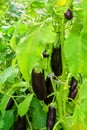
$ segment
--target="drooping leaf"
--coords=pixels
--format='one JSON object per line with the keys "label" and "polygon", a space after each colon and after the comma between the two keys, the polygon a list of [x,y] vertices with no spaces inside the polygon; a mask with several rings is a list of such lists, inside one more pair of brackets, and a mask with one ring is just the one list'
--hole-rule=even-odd
{"label": "drooping leaf", "polygon": [[24,77],[27,81],[29,81],[31,69],[38,63],[41,58],[41,55],[45,45],[48,43],[50,44],[54,42],[56,34],[53,31],[52,23],[52,19],[48,19],[44,22],[39,24],[32,24],[29,26],[29,30],[26,36],[27,37],[25,37],[20,41],[18,46],[17,47],[17,51],[16,49],[18,64],[20,69]]}
{"label": "drooping leaf", "polygon": [[23,102],[18,105],[18,113],[21,117],[22,115],[23,117],[24,113],[25,115],[28,110],[33,97],[33,94],[28,94],[24,100]]}

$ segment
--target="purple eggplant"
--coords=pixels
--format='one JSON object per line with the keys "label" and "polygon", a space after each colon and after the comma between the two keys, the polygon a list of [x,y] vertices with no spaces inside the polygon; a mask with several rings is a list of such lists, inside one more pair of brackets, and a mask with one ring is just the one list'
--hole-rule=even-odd
{"label": "purple eggplant", "polygon": [[[51,94],[53,91],[53,89],[51,81],[49,77],[47,77],[46,80],[46,86],[47,92],[47,96]],[[51,97],[47,97],[44,101],[47,105],[51,103],[53,98],[53,96],[49,96]]]}
{"label": "purple eggplant", "polygon": [[21,117],[19,116],[18,115],[18,120],[16,125],[14,129],[15,130],[27,130],[26,121],[26,116],[25,115]]}
{"label": "purple eggplant", "polygon": [[60,76],[62,73],[62,63],[61,50],[61,44],[60,46],[55,48],[53,46],[53,49],[51,57],[51,66],[52,70],[56,76]]}
{"label": "purple eggplant", "polygon": [[56,118],[56,110],[53,106],[49,106],[48,112],[47,115],[47,119],[46,124],[47,130],[53,130],[54,124],[55,126]]}
{"label": "purple eggplant", "polygon": [[14,104],[14,100],[11,98],[10,98],[8,103],[6,107],[6,111],[7,110],[13,109],[12,108]]}
{"label": "purple eggplant", "polygon": [[[71,92],[70,92],[68,97],[70,98],[73,99],[76,97],[78,90],[78,88],[76,88]],[[71,101],[70,99],[68,100]]]}
{"label": "purple eggplant", "polygon": [[71,20],[73,18],[73,14],[71,10],[69,8],[64,14],[64,15],[67,20]]}
{"label": "purple eggplant", "polygon": [[34,68],[32,71],[32,84],[33,90],[39,100],[45,100],[47,96],[47,92],[46,87],[44,75],[44,71],[40,72],[39,73],[35,72]]}
{"label": "purple eggplant", "polygon": [[70,89],[69,87],[70,91],[72,91],[76,88],[78,83],[76,79],[73,77],[71,79],[70,85]]}
{"label": "purple eggplant", "polygon": [[[14,105],[14,100],[11,98],[10,98],[7,104],[6,109],[7,110],[13,109],[12,108]],[[18,94],[14,93],[13,96],[16,96]]]}

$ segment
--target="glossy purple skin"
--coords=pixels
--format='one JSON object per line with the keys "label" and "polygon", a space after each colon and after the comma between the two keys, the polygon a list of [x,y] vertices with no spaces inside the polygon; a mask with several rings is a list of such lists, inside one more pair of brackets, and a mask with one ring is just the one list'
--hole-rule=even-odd
{"label": "glossy purple skin", "polygon": [[16,125],[14,129],[15,130],[27,130],[26,120],[26,116],[25,115],[21,117],[19,116],[18,115],[18,120]]}
{"label": "glossy purple skin", "polygon": [[49,108],[47,116],[46,126],[48,130],[53,130],[54,124],[55,126],[56,116],[56,110],[53,106],[49,106]]}
{"label": "glossy purple skin", "polygon": [[73,14],[71,10],[69,8],[66,12],[65,14],[64,12],[64,15],[67,20],[71,20],[73,18]]}
{"label": "glossy purple skin", "polygon": [[73,76],[70,83],[70,89],[69,87],[70,91],[74,91],[74,90],[77,86],[78,82],[77,81]]}
{"label": "glossy purple skin", "polygon": [[[70,92],[68,97],[70,98],[73,99],[75,98],[78,91],[78,88],[74,89],[74,91]],[[68,100],[71,101],[70,99]]]}
{"label": "glossy purple skin", "polygon": [[51,66],[52,70],[56,76],[60,76],[62,73],[62,63],[61,50],[61,44],[60,46],[55,48],[53,46],[53,49],[51,57]]}
{"label": "glossy purple skin", "polygon": [[[53,89],[51,81],[49,77],[47,77],[46,80],[46,86],[47,92],[47,96],[51,94],[53,91]],[[47,105],[51,103],[53,98],[53,96],[49,96],[51,97],[47,97],[44,101]]]}
{"label": "glossy purple skin", "polygon": [[44,72],[43,71],[38,73],[36,72],[35,71],[33,68],[32,73],[32,84],[33,90],[39,100],[45,100],[47,96],[46,84],[45,83]]}

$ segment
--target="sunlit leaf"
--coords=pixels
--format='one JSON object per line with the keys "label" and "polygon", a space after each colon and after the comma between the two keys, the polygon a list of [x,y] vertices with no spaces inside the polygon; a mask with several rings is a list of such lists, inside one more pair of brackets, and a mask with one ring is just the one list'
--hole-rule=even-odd
{"label": "sunlit leaf", "polygon": [[87,62],[84,61],[87,61],[87,56],[86,58],[87,52],[87,45],[86,43],[87,39],[86,34],[87,36],[87,32],[83,31],[81,34],[81,36],[72,34],[72,32],[65,42],[65,46],[64,50],[65,48],[65,53],[69,67],[70,72],[75,75],[78,75],[76,74],[81,73],[86,74],[87,72],[87,67],[86,69],[87,63]]}
{"label": "sunlit leaf", "polygon": [[8,80],[12,80],[17,76],[18,72],[18,68],[16,66],[12,67],[11,66],[9,67],[3,71],[0,75],[0,84],[2,84]]}
{"label": "sunlit leaf", "polygon": [[47,19],[44,23],[40,24],[32,24],[29,26],[29,30],[26,36],[27,37],[25,37],[20,41],[16,51],[17,52],[17,56],[18,64],[23,75],[26,80],[29,81],[31,70],[39,61],[41,59],[41,55],[45,45],[48,43],[50,44],[54,42],[56,34],[53,31],[52,23],[52,19]]}
{"label": "sunlit leaf", "polygon": [[18,105],[18,113],[21,117],[22,116],[25,114],[26,114],[26,113],[29,109],[29,107],[33,97],[33,94],[28,94],[24,100],[23,102]]}

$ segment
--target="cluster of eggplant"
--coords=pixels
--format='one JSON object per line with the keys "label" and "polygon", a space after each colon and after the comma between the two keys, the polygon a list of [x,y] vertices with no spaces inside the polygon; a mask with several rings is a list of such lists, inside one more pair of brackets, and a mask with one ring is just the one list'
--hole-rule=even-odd
{"label": "cluster of eggplant", "polygon": [[69,96],[69,101],[73,101],[71,100],[74,99],[76,97],[78,90],[77,84],[78,84],[77,80],[73,77],[72,76],[70,84],[69,93],[68,98]]}
{"label": "cluster of eggplant", "polygon": [[[44,104],[49,104],[51,103],[53,99],[53,95],[52,95],[48,97],[48,95],[52,94],[53,93],[53,89],[50,77],[47,76],[46,81],[44,75],[44,70],[42,70],[42,71],[38,73],[34,70],[36,69],[33,69],[31,75],[32,80],[32,84],[33,90],[39,100],[42,100],[46,103]],[[61,45],[58,47],[53,47],[51,57],[51,65],[52,71],[55,75],[56,76],[60,76],[62,73],[62,65],[61,50]],[[46,126],[48,130],[52,130],[56,120],[56,110],[53,106],[49,106],[47,116]],[[48,56],[50,55],[46,54],[46,51],[45,51],[42,53],[44,58],[50,57]]]}
{"label": "cluster of eggplant", "polygon": [[[50,77],[47,77],[45,81],[44,74],[44,70],[42,70],[42,71],[38,73],[34,70],[36,69],[33,69],[31,74],[32,80],[32,84],[33,90],[39,100],[44,100],[45,103],[48,104],[52,102],[53,96],[51,96],[48,98],[47,96],[51,94],[53,91],[53,89]],[[61,50],[61,44],[60,46],[55,48],[53,47],[51,58],[51,64],[52,72],[54,72],[55,76],[60,76],[62,73],[62,65]],[[43,57],[45,58],[49,56],[48,53],[47,55],[45,50],[43,53]]]}

